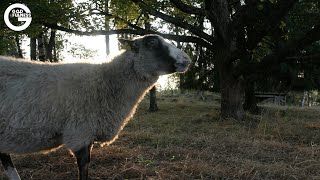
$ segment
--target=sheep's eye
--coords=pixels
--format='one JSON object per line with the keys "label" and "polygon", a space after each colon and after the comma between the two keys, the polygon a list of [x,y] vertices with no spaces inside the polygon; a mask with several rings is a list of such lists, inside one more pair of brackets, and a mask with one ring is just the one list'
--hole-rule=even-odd
{"label": "sheep's eye", "polygon": [[158,47],[159,43],[158,40],[154,39],[151,40],[150,39],[147,43],[147,46],[151,48],[153,48]]}

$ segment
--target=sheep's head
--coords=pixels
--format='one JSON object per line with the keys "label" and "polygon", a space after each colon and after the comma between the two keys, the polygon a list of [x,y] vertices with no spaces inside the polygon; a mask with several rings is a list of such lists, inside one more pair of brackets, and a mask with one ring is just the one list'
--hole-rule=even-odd
{"label": "sheep's head", "polygon": [[144,73],[149,75],[158,76],[166,74],[170,74],[176,72],[181,72],[179,73],[185,72],[188,68],[191,62],[190,57],[184,52],[172,45],[166,42],[161,36],[157,35],[147,35],[133,40],[129,40],[119,39],[120,43],[129,45],[131,50],[136,53],[139,58],[134,62],[135,68]]}

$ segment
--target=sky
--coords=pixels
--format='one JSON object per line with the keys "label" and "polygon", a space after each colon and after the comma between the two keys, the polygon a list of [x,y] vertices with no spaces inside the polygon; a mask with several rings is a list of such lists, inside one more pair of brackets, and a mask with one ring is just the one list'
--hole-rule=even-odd
{"label": "sky", "polygon": [[[74,57],[69,53],[68,52],[71,48],[73,43],[74,44],[79,44],[84,46],[85,48],[97,51],[92,59],[89,60],[89,62],[100,62],[105,61],[106,57],[106,50],[105,38],[103,35],[95,36],[86,36],[68,35],[64,35],[65,39],[66,37],[68,41],[69,42],[64,44],[64,49],[62,53],[63,58],[63,62],[71,63],[80,61],[78,59]],[[117,40],[117,36],[115,35],[111,35],[110,38],[110,49],[111,55],[117,54],[119,52]],[[30,57],[30,46],[29,39],[25,38],[24,40],[23,38],[23,47],[25,55],[24,55],[28,60]]]}
{"label": "sky", "polygon": [[[71,35],[68,39],[68,41],[72,44],[80,44],[85,46],[85,48],[97,51],[94,56],[90,61],[92,61],[96,63],[105,61],[107,57],[106,56],[106,50],[105,37],[104,35],[92,36],[81,36]],[[110,56],[112,56],[118,53],[119,53],[118,43],[116,35],[110,35]],[[63,54],[66,63],[67,62],[75,62],[79,60],[75,58],[68,52],[68,49],[69,51],[71,46],[67,44],[65,47]]]}

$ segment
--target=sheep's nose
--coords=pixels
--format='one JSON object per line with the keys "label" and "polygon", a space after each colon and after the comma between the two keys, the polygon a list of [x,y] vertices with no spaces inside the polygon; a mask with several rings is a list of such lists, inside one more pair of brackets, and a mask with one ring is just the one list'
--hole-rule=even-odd
{"label": "sheep's nose", "polygon": [[182,60],[181,60],[175,63],[176,65],[183,66],[187,66],[191,64],[191,61],[187,58]]}
{"label": "sheep's nose", "polygon": [[191,60],[189,56],[185,54],[183,54],[178,58],[177,63],[176,61],[174,65],[177,69],[175,70],[178,72],[184,72],[188,69],[190,64],[191,64]]}
{"label": "sheep's nose", "polygon": [[192,62],[191,61],[190,57],[186,54],[184,53],[182,56],[182,62],[184,65],[188,65]]}
{"label": "sheep's nose", "polygon": [[181,62],[181,63],[186,66],[191,64],[191,61],[188,59],[186,59]]}
{"label": "sheep's nose", "polygon": [[191,60],[189,56],[184,52],[182,51],[177,51],[180,52],[176,54],[176,63],[175,61],[174,65],[176,68],[176,72],[181,72],[181,73],[186,71],[189,67],[190,63],[191,65]]}

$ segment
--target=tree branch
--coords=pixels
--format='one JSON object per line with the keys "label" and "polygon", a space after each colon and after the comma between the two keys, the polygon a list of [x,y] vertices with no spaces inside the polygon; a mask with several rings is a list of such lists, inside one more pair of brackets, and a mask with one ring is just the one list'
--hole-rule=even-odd
{"label": "tree branch", "polygon": [[[233,20],[235,24],[236,24],[235,29],[239,29],[239,26],[244,26],[248,27],[248,40],[246,45],[249,50],[252,50],[257,47],[258,43],[269,33],[273,31],[276,27],[278,27],[281,21],[288,13],[292,8],[294,5],[298,0],[281,0],[277,2],[276,6],[272,6],[272,11],[269,11],[269,13],[265,15],[261,18],[259,18],[257,14],[253,15],[256,13],[252,11],[253,6],[247,6],[247,5],[243,7],[237,17]],[[259,11],[258,8],[253,8],[257,11]]]}
{"label": "tree branch", "polygon": [[319,40],[320,40],[320,21],[318,21],[318,24],[311,29],[313,30],[310,30],[310,31],[306,33],[305,37],[301,38],[301,39],[299,42],[298,40],[297,47],[295,48],[302,49],[307,46]]}
{"label": "tree branch", "polygon": [[287,43],[285,46],[279,47],[275,50],[269,55],[262,59],[258,66],[259,68],[257,69],[263,69],[263,67],[268,67],[273,66],[280,63],[280,62],[284,62],[288,56],[292,56],[296,54],[301,50],[302,50],[313,43],[319,40],[320,40],[320,24],[319,24],[313,28],[308,32],[306,33],[304,37],[303,37],[298,40],[292,41]]}
{"label": "tree branch", "polygon": [[[296,40],[290,41],[284,45],[273,50],[272,53],[266,56],[258,63],[254,63],[243,65],[238,67],[234,74],[235,76],[239,76],[241,74],[248,72],[248,69],[252,70],[250,75],[253,75],[257,73],[261,74],[261,72],[265,72],[269,70],[273,67],[279,65],[279,63],[283,62],[287,62],[290,58],[286,58],[292,56],[293,56],[311,44],[320,40],[320,24],[318,24],[308,32],[302,37],[300,39]],[[265,68],[268,67],[270,68]]]}
{"label": "tree branch", "polygon": [[137,19],[136,20],[135,25],[137,25],[138,24],[141,17],[142,17],[143,13],[140,13]]}
{"label": "tree branch", "polygon": [[210,35],[200,30],[195,26],[191,25],[183,20],[178,18],[167,15],[154,9],[149,7],[146,3],[141,0],[131,0],[140,6],[140,8],[148,12],[149,14],[159,18],[165,21],[173,24],[180,27],[185,29],[189,31],[195,35],[210,42],[214,41],[213,40],[213,37]]}
{"label": "tree branch", "polygon": [[146,30],[142,28],[138,29],[125,29],[111,30],[107,31],[101,30],[95,31],[97,30],[91,31],[81,31],[68,28],[60,26],[53,24],[43,23],[44,26],[62,31],[79,35],[91,36],[98,35],[103,35],[122,34],[133,34],[138,35],[153,34],[157,34],[165,38],[181,42],[186,42],[195,43],[200,45],[209,49],[213,49],[213,45],[202,39],[197,37],[192,36],[176,35],[166,34],[150,30]]}
{"label": "tree branch", "polygon": [[205,17],[207,14],[205,9],[197,8],[193,6],[189,5],[188,5],[184,3],[180,0],[170,0],[171,4],[173,4],[175,7],[183,12],[187,13],[188,14],[192,14],[201,16]]}
{"label": "tree branch", "polygon": [[228,4],[226,0],[205,0],[205,7],[208,13],[208,17],[214,27],[217,38],[218,38],[223,41],[221,43],[227,47],[230,47],[233,36],[233,33],[234,29],[230,26],[232,26],[230,17],[230,13],[228,9]]}
{"label": "tree branch", "polygon": [[114,18],[115,20],[119,20],[125,23],[130,27],[137,29],[144,29],[140,27],[134,24],[133,24],[126,20],[118,16],[114,16],[114,15],[107,12],[100,11],[98,12],[93,12],[90,14],[94,14],[103,15]]}
{"label": "tree branch", "polygon": [[301,60],[305,61],[303,60],[315,60],[313,59],[318,60],[320,60],[320,54],[318,53],[319,54],[315,54],[303,56],[296,56],[286,57],[286,61],[290,61],[294,60],[293,61]]}

